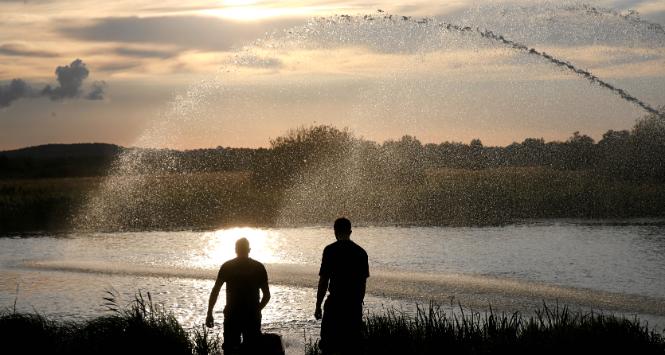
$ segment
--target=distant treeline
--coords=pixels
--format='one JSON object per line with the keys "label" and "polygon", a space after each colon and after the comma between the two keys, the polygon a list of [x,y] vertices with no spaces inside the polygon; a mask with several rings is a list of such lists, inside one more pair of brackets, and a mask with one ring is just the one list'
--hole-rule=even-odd
{"label": "distant treeline", "polygon": [[451,225],[488,225],[532,218],[608,218],[665,217],[665,122],[654,117],[645,117],[630,130],[608,131],[599,142],[576,132],[565,142],[546,142],[542,139],[530,139],[504,147],[485,147],[478,139],[467,144],[457,143],[423,144],[411,136],[379,143],[356,137],[347,130],[328,126],[300,127],[272,140],[269,149],[223,148],[182,151],[158,149],[126,148],[102,144],[50,145],[0,153],[0,232],[80,229],[103,230],[208,229],[226,225],[290,226],[328,223],[342,214],[364,224]]}
{"label": "distant treeline", "polygon": [[[285,135],[272,140],[270,148],[226,148],[222,147],[181,151],[164,149],[126,148],[108,144],[47,145],[11,151],[0,152],[0,178],[85,177],[106,175],[110,173],[173,173],[247,171],[253,172],[256,177],[267,181],[288,180],[296,173],[313,165],[347,160],[349,164],[362,167],[369,176],[390,176],[397,179],[422,175],[424,170],[442,168],[469,169],[476,170],[503,167],[546,167],[558,170],[592,170],[603,175],[621,179],[665,181],[665,121],[653,116],[638,121],[631,130],[608,130],[597,143],[587,135],[575,132],[565,141],[546,142],[541,138],[528,138],[520,143],[514,143],[504,147],[484,146],[478,138],[468,144],[452,142],[422,144],[416,137],[406,135],[399,139],[379,143],[355,137],[348,131],[329,126],[303,127],[290,131]],[[114,169],[113,163],[120,155],[129,153],[135,161],[131,170]]]}

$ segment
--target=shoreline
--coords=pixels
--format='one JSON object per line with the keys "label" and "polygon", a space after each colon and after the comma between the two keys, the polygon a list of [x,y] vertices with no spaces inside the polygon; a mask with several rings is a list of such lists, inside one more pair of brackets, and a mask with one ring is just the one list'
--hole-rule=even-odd
{"label": "shoreline", "polygon": [[[628,352],[646,354],[661,354],[665,349],[665,331],[657,331],[640,320],[599,313],[574,311],[564,306],[543,304],[528,315],[520,312],[509,313],[490,311],[452,313],[431,301],[428,306],[418,306],[415,314],[409,316],[397,309],[386,309],[380,313],[365,313],[362,340],[357,350],[362,354],[384,354],[399,349],[398,353],[425,354],[439,353],[442,348],[459,353],[473,354],[532,353],[559,353],[563,351],[577,353],[589,353],[587,349],[612,353]],[[12,353],[24,353],[81,354],[93,352],[103,354],[123,353],[206,354],[220,354],[222,340],[219,327],[209,331],[206,327],[185,329],[172,313],[159,304],[154,304],[149,293],[136,293],[134,301],[124,307],[119,306],[116,296],[109,292],[106,298],[107,313],[88,320],[66,321],[33,313],[22,313],[0,310],[0,338],[13,339],[4,347]],[[317,337],[305,338],[303,353],[307,355],[319,354]],[[35,344],[26,349],[28,343]]]}
{"label": "shoreline", "polygon": [[[665,216],[644,216],[642,217],[604,217],[594,218],[564,217],[542,218],[523,218],[515,219],[501,223],[479,224],[431,223],[420,223],[416,222],[410,223],[384,222],[354,223],[356,228],[488,228],[528,225],[541,225],[545,226],[561,224],[578,225],[634,226],[665,226]],[[286,225],[249,223],[233,223],[202,227],[166,228],[162,229],[148,228],[131,228],[98,230],[92,229],[53,229],[10,231],[0,231],[0,238],[59,237],[69,235],[94,234],[131,233],[156,232],[213,232],[219,230],[235,228],[254,228],[271,230],[275,229],[308,228],[329,228],[328,224],[323,222],[315,224],[298,223]]]}

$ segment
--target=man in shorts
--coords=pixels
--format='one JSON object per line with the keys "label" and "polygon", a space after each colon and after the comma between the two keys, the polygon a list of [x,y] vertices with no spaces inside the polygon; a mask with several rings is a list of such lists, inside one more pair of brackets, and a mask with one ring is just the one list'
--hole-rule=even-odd
{"label": "man in shorts", "polygon": [[[338,353],[347,354],[357,352],[360,344],[362,321],[362,309],[366,286],[366,280],[369,276],[368,256],[364,249],[350,240],[351,231],[351,222],[345,218],[338,218],[334,224],[334,230],[337,241],[325,247],[323,254],[320,270],[315,315],[317,320],[322,318],[320,348],[324,354],[331,354]],[[323,310],[321,307],[327,291],[329,291]]]}
{"label": "man in shorts", "polygon": [[[223,329],[224,343],[222,347],[227,354],[239,351],[242,336],[243,347],[250,351],[257,346],[261,336],[261,311],[266,305],[270,299],[270,294],[266,269],[263,264],[248,257],[250,252],[249,241],[245,238],[241,238],[236,242],[235,247],[237,257],[226,262],[221,267],[210,296],[206,322],[207,327],[214,327],[213,309],[218,297],[219,292],[223,284],[226,283],[226,305],[223,312],[224,316]],[[262,295],[259,301],[259,289]]]}

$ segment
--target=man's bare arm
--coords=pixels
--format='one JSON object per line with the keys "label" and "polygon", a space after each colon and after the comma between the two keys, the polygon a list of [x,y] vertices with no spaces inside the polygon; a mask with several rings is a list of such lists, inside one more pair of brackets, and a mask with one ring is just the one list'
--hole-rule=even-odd
{"label": "man's bare arm", "polygon": [[262,287],[261,285],[262,297],[259,306],[259,310],[262,310],[268,303],[271,297],[269,286],[266,282]]}
{"label": "man's bare arm", "polygon": [[321,276],[319,280],[317,293],[317,297],[315,315],[315,319],[321,319],[322,313],[321,306],[325,297],[328,287],[329,281],[329,277]]}
{"label": "man's bare arm", "polygon": [[224,280],[218,276],[218,277],[212,290],[210,295],[207,313],[206,324],[209,328],[214,326],[213,310],[217,300],[221,288],[224,282]]}
{"label": "man's bare arm", "polygon": [[364,298],[366,291],[366,282],[363,282],[361,288],[362,301],[364,302]]}

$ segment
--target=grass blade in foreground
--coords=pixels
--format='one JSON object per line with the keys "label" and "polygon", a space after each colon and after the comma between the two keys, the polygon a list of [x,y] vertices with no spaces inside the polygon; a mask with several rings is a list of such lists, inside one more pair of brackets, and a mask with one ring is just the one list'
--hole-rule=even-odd
{"label": "grass blade in foreground", "polygon": [[[432,304],[426,309],[419,307],[416,315],[411,317],[392,309],[383,314],[369,314],[364,320],[364,343],[362,349],[357,349],[359,354],[439,354],[443,353],[460,354],[614,354],[665,354],[665,340],[662,335],[637,321],[593,312],[586,313],[572,312],[566,307],[551,308],[546,305],[537,311],[535,316],[528,317],[520,314],[496,314],[491,310],[484,314],[476,313],[456,315],[449,315],[436,305]],[[316,342],[310,341],[306,348],[306,355],[320,355]]]}

